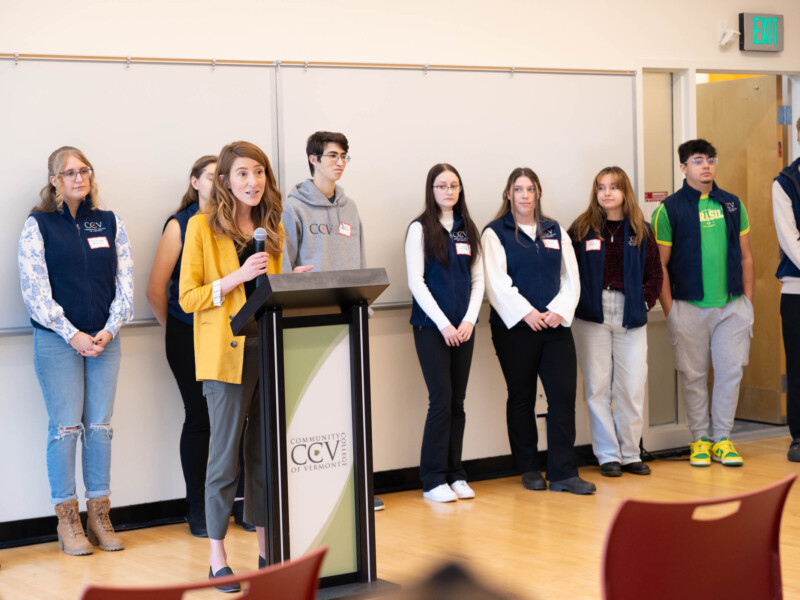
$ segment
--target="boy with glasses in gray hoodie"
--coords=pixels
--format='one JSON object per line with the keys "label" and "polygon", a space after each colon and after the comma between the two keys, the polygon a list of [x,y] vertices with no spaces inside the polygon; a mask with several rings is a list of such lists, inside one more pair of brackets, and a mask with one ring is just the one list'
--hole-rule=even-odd
{"label": "boy with glasses in gray hoodie", "polygon": [[[282,222],[285,236],[283,250],[283,272],[291,272],[295,267],[313,265],[315,271],[349,270],[366,268],[365,251],[362,225],[355,202],[347,196],[342,188],[337,184],[350,160],[348,139],[341,133],[319,131],[312,134],[307,140],[306,151],[311,177],[292,188],[283,204]],[[374,510],[383,510],[384,504],[380,498],[374,497]]]}

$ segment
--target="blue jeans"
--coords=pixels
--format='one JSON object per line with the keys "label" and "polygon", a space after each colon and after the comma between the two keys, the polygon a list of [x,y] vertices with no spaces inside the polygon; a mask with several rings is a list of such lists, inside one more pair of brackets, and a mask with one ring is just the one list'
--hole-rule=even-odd
{"label": "blue jeans", "polygon": [[112,429],[110,424],[120,363],[120,342],[117,337],[110,341],[103,352],[95,357],[82,357],[57,334],[49,330],[34,328],[33,346],[35,370],[42,390],[49,419],[46,457],[52,504],[56,504],[77,499],[75,477],[75,462],[78,439],[82,440],[82,467],[87,499],[110,496],[110,466]]}

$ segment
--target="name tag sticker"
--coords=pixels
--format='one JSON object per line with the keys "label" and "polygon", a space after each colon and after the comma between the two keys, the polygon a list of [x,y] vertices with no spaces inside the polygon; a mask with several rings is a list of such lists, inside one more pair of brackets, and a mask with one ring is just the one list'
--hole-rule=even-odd
{"label": "name tag sticker", "polygon": [[106,236],[98,236],[96,237],[87,238],[87,241],[91,249],[110,248],[109,242]]}
{"label": "name tag sticker", "polygon": [[560,244],[558,239],[548,239],[544,238],[546,239],[542,239],[542,242],[545,247],[545,248],[559,250],[560,248]]}
{"label": "name tag sticker", "polygon": [[597,251],[601,250],[601,240],[597,239],[586,240],[585,247],[586,251]]}
{"label": "name tag sticker", "polygon": [[462,255],[471,256],[471,249],[469,243],[457,242],[455,244],[457,255]]}
{"label": "name tag sticker", "polygon": [[351,231],[352,229],[351,225],[343,222],[339,224],[339,228],[338,232],[339,234],[347,237],[351,237],[352,233]]}

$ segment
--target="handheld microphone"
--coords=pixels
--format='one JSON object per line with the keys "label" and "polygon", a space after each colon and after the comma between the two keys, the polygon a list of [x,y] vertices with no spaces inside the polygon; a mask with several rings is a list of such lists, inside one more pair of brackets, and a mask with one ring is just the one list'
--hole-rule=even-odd
{"label": "handheld microphone", "polygon": [[[267,231],[262,227],[258,227],[260,228],[255,229],[253,236],[255,241],[255,249],[256,253],[263,252],[265,251],[265,241],[267,237]],[[263,281],[266,275],[259,275],[256,279],[256,287],[258,287],[261,281]]]}

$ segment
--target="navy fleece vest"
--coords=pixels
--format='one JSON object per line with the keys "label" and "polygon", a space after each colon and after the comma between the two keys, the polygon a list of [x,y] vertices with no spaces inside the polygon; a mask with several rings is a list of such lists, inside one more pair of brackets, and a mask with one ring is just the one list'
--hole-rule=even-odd
{"label": "navy fleece vest", "polygon": [[[110,306],[116,294],[115,282],[117,267],[116,244],[116,220],[112,211],[91,210],[88,200],[79,205],[74,220],[66,206],[62,212],[35,212],[31,214],[36,220],[44,242],[45,259],[54,300],[63,307],[67,319],[82,332],[93,333],[103,328],[108,320]],[[45,328],[31,318],[32,325],[41,329]]]}
{"label": "navy fleece vest", "polygon": [[[663,201],[672,230],[672,247],[668,271],[674,299],[700,301],[704,296],[702,277],[701,228],[699,217],[699,201],[701,193],[693,188],[684,180],[683,188]],[[725,220],[727,240],[727,280],[729,297],[743,295],[743,286],[741,262],[742,258],[740,243],[741,207],[739,199],[735,195],[725,192],[714,183],[708,198],[719,204]]]}
{"label": "navy fleece vest", "polygon": [[[796,226],[800,228],[800,170],[800,157],[789,166],[785,168],[781,172],[775,179],[781,186],[791,200],[794,217]],[[790,258],[781,251],[780,253],[781,259],[775,276],[779,279],[785,276],[800,278],[800,269],[792,262]]]}
{"label": "navy fleece vest", "polygon": [[[559,292],[562,260],[561,232],[558,222],[547,220],[541,221],[541,231],[537,231],[536,239],[532,240],[523,230],[517,230],[519,242],[515,236],[515,222],[510,212],[502,218],[489,223],[487,227],[493,230],[504,248],[506,256],[507,271],[519,293],[538,311],[547,312],[547,306]],[[505,325],[493,307],[490,313],[490,323],[497,325]]]}
{"label": "navy fleece vest", "polygon": [[[471,272],[472,256],[458,253],[459,249],[469,249],[469,243],[463,218],[454,212],[454,221],[452,229],[448,236],[448,262],[447,267],[435,258],[425,260],[424,281],[437,304],[454,327],[459,326],[467,312],[471,290]],[[410,323],[415,326],[436,326],[433,322],[417,303],[416,299],[413,299]]]}
{"label": "navy fleece vest", "polygon": [[[625,298],[622,325],[627,328],[641,327],[647,323],[647,311],[643,291],[647,237],[646,235],[639,250],[634,243],[635,237],[626,216],[624,223],[623,276]],[[579,302],[575,313],[578,318],[595,323],[604,323],[602,300],[606,244],[601,240],[599,250],[587,250],[587,240],[599,240],[591,228],[587,235],[581,242],[576,256],[580,274],[581,290]]]}
{"label": "navy fleece vest", "polygon": [[[179,283],[181,266],[182,252],[181,251],[168,284],[167,292],[168,298],[168,312],[170,315],[184,323],[191,325],[193,322],[193,315],[183,311],[179,304]],[[165,229],[170,220],[174,219],[180,225],[181,243],[182,247],[185,239],[188,220],[198,212],[199,204],[195,202],[185,209],[172,216],[170,216],[164,226]]]}

